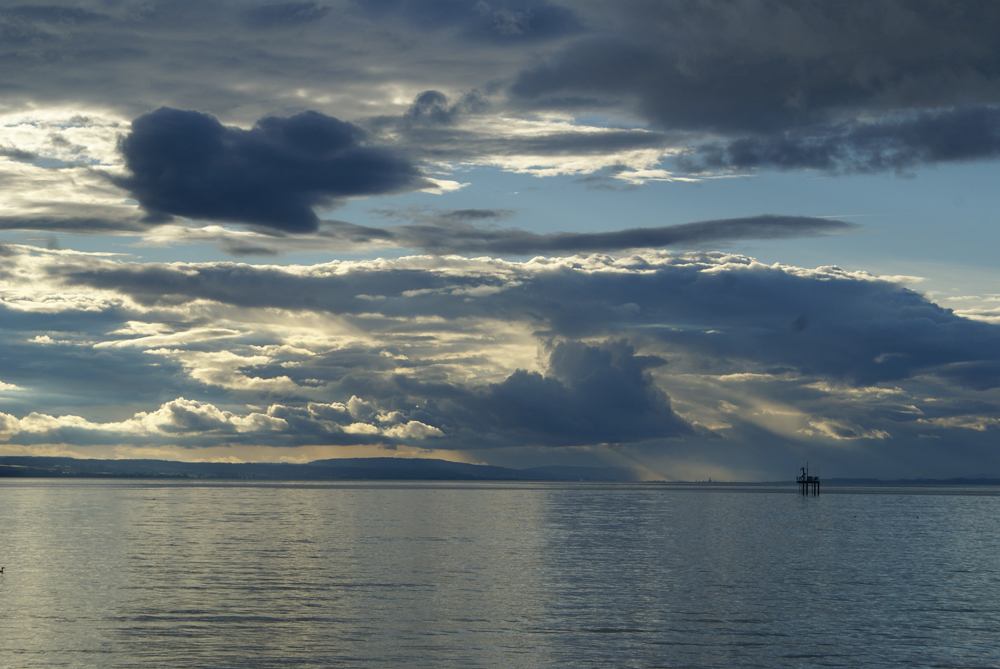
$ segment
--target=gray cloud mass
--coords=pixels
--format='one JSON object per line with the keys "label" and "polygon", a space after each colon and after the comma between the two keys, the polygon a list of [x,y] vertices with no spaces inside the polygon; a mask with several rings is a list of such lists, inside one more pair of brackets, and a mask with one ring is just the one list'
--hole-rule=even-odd
{"label": "gray cloud mass", "polygon": [[152,214],[250,223],[291,232],[311,232],[319,226],[314,207],[329,206],[339,198],[397,192],[426,185],[415,166],[386,150],[365,146],[363,129],[316,112],[304,112],[289,118],[269,117],[259,120],[250,131],[223,126],[215,117],[197,112],[162,108],[133,120],[131,132],[119,142],[130,176],[117,180]]}
{"label": "gray cloud mass", "polygon": [[791,131],[772,136],[747,137],[727,142],[708,142],[681,156],[677,163],[688,171],[695,173],[706,170],[767,168],[774,169],[814,168],[831,172],[852,173],[902,171],[919,165],[946,162],[996,159],[1000,154],[1000,108],[979,106],[915,114],[869,123],[843,123],[831,126],[816,126],[804,131]]}
{"label": "gray cloud mass", "polygon": [[[1000,10],[991,3],[880,0],[859,5],[808,0],[754,1],[713,0],[695,3],[617,2],[608,24],[550,56],[546,62],[522,71],[510,89],[514,97],[537,108],[585,109],[595,105],[591,100],[632,101],[637,111],[657,127],[725,137],[696,150],[702,160],[681,165],[705,168],[814,168],[841,171],[893,170],[915,164],[997,157],[996,105],[1000,104],[1000,53],[994,36],[1000,26]],[[607,5],[592,4],[592,11],[607,11]]]}
{"label": "gray cloud mass", "polygon": [[[0,415],[0,436],[8,445],[143,443],[160,447],[361,446],[501,453],[620,448],[655,459],[669,455],[778,468],[800,448],[820,449],[832,463],[846,458],[841,442],[853,444],[844,471],[876,461],[925,471],[941,460],[932,446],[947,443],[955,466],[975,457],[1000,465],[987,449],[1000,409],[1000,327],[959,317],[894,282],[827,266],[815,269],[764,265],[742,256],[719,253],[597,255],[510,262],[489,258],[426,256],[285,267],[227,263],[143,263],[11,246],[0,261],[9,290],[0,312],[6,356],[0,357],[0,396],[9,398]],[[32,413],[18,410],[17,397],[31,398]],[[94,403],[106,407],[91,419]]]}
{"label": "gray cloud mass", "polygon": [[[879,0],[858,5],[816,0],[712,0],[698,3],[600,2],[381,0],[377,2],[195,3],[97,5],[87,8],[20,5],[0,10],[12,106],[59,100],[113,106],[130,116],[162,106],[203,110],[244,124],[270,114],[293,115],[308,107],[373,128],[386,119],[410,128],[403,139],[415,156],[483,157],[505,144],[502,139],[472,128],[441,128],[467,113],[494,115],[529,109],[605,115],[628,123],[638,116],[657,131],[618,140],[695,151],[699,159],[685,165],[698,168],[889,170],[912,164],[997,157],[994,149],[971,149],[972,144],[996,145],[995,109],[1000,102],[999,52],[994,37],[1000,25],[1000,12],[992,3]],[[397,102],[360,93],[397,86],[405,81],[416,101],[407,111]],[[42,77],[44,63],[58,63],[62,77]],[[583,132],[560,141],[594,141]],[[512,153],[524,137],[507,137]],[[177,71],[186,72],[186,86],[177,86]],[[324,95],[336,80],[338,96]],[[231,83],[253,80],[253,89]],[[121,81],[134,82],[126,96]]]}
{"label": "gray cloud mass", "polygon": [[[853,279],[837,271],[803,274],[741,262],[709,272],[697,263],[657,266],[638,260],[625,272],[577,272],[561,264],[545,272],[498,276],[456,275],[411,269],[360,270],[346,274],[298,276],[279,269],[227,263],[187,267],[127,264],[107,265],[91,270],[84,267],[52,267],[53,275],[75,284],[122,291],[144,305],[173,305],[203,299],[244,307],[318,310],[357,316],[374,311],[391,318],[494,318],[532,323],[535,331],[572,339],[614,336],[624,328],[697,353],[720,369],[750,363],[862,384],[893,381],[932,371],[971,388],[1000,387],[1000,379],[987,372],[1000,357],[1000,328],[956,316],[912,291],[888,282]],[[379,295],[376,303],[358,295]],[[469,294],[483,295],[469,302]]]}

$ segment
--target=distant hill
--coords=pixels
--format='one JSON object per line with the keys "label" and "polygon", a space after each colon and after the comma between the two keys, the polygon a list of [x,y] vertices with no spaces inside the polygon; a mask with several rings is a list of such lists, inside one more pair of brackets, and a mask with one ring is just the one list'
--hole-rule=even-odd
{"label": "distant hill", "polygon": [[451,462],[442,460],[393,458],[356,458],[319,460],[304,464],[270,463],[195,463],[160,460],[100,460],[60,457],[0,456],[0,477],[133,478],[247,480],[437,480],[462,481],[583,481],[628,482],[638,480],[634,472],[626,468],[610,468],[553,466],[519,469]]}

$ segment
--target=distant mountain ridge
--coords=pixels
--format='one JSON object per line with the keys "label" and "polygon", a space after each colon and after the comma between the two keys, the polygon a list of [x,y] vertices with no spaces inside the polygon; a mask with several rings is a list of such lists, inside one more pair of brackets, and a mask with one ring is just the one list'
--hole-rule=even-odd
{"label": "distant mountain ridge", "polygon": [[640,480],[631,469],[616,467],[601,468],[595,467],[553,466],[517,469],[486,465],[479,465],[431,459],[386,458],[352,458],[319,460],[304,464],[274,463],[198,463],[147,459],[125,460],[97,460],[62,457],[18,456],[2,456],[0,460],[0,477],[210,479],[231,480],[430,480],[471,481],[569,481],[630,482]]}

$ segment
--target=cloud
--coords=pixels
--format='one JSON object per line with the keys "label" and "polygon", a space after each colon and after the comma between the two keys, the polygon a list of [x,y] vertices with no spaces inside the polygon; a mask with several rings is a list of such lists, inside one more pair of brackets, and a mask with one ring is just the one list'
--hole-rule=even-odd
{"label": "cloud", "polygon": [[34,153],[13,147],[7,146],[9,147],[0,147],[0,156],[4,156],[16,161],[25,162],[30,162],[37,159],[38,155]]}
{"label": "cloud", "polygon": [[[990,3],[878,0],[855,7],[802,0],[713,0],[695,3],[576,2],[569,6],[541,0],[478,1],[380,0],[376,2],[176,3],[165,5],[122,3],[86,9],[23,6],[4,9],[0,17],[8,50],[1,59],[10,74],[5,105],[14,111],[58,107],[84,117],[94,110],[128,119],[157,106],[201,109],[242,128],[267,115],[295,115],[308,108],[365,126],[385,146],[392,145],[410,159],[489,164],[531,174],[588,174],[620,164],[636,170],[656,169],[663,160],[687,150],[689,169],[828,169],[835,172],[893,170],[926,163],[996,157],[996,116],[1000,95],[993,39],[1000,17]],[[28,147],[0,142],[7,155],[21,161],[42,155]],[[44,76],[51,63],[59,63],[61,78]],[[299,204],[298,213],[312,209],[312,200]],[[185,72],[185,86],[177,86],[177,71]],[[65,141],[81,145],[70,132]]]}
{"label": "cloud", "polygon": [[263,430],[285,431],[288,424],[282,419],[258,413],[252,413],[244,417],[237,416],[230,412],[221,410],[210,404],[187,400],[182,397],[167,403],[154,412],[137,414],[133,420],[140,423],[148,432],[173,433],[185,432],[204,433],[229,432],[245,432]]}
{"label": "cloud", "polygon": [[563,233],[539,234],[517,229],[484,229],[461,223],[432,225],[422,224],[391,228],[396,243],[409,248],[416,248],[429,252],[446,254],[451,253],[501,255],[507,254],[522,255],[601,252],[612,252],[630,249],[696,245],[742,239],[771,239],[831,234],[855,230],[856,226],[838,220],[791,216],[762,215],[753,217],[706,221],[668,226],[630,229],[597,233]]}
{"label": "cloud", "polygon": [[246,10],[245,15],[247,24],[254,29],[273,29],[312,23],[321,20],[329,14],[331,8],[314,2],[292,2],[288,3],[263,4]]}
{"label": "cloud", "polygon": [[454,103],[441,91],[428,90],[418,94],[409,108],[401,116],[376,116],[365,120],[363,125],[381,140],[399,147],[408,154],[430,162],[496,165],[505,170],[541,176],[588,174],[603,169],[613,170],[613,175],[624,178],[636,171],[652,169],[667,155],[678,152],[677,138],[668,133],[630,126],[580,123],[567,115],[513,115],[503,99],[474,89],[463,94]]}
{"label": "cloud", "polygon": [[1000,24],[1000,12],[990,4],[947,4],[930,0],[909,3],[881,0],[854,7],[794,0],[776,2],[716,0],[696,3],[617,3],[601,27],[537,65],[523,70],[510,89],[512,96],[530,107],[579,111],[611,105],[633,109],[661,129],[690,132],[693,145],[716,136],[698,151],[702,167],[812,168],[876,171],[915,164],[998,156],[996,109],[1000,99],[993,35]]}
{"label": "cloud", "polygon": [[537,332],[570,339],[613,336],[627,330],[706,360],[719,374],[753,370],[745,365],[796,369],[802,373],[866,386],[932,372],[968,387],[990,387],[992,364],[998,360],[1000,329],[990,324],[965,319],[892,282],[830,266],[812,270],[763,264],[741,256],[713,253],[676,255],[647,253],[619,259],[606,256],[536,259],[526,263],[422,257],[288,269],[221,263],[188,266],[105,262],[74,266],[50,265],[51,280],[121,292],[143,305],[168,305],[210,300],[242,307],[317,310],[353,317],[462,319],[481,318],[527,322]]}
{"label": "cloud", "polygon": [[810,434],[817,433],[836,440],[871,439],[886,439],[892,436],[884,430],[869,430],[847,421],[839,420],[820,419],[809,421],[809,428],[804,431]]}
{"label": "cloud", "polygon": [[337,200],[347,197],[391,193],[428,186],[414,165],[386,150],[365,146],[365,132],[356,126],[316,112],[304,112],[288,118],[267,117],[260,120],[249,130],[223,126],[216,118],[199,112],[162,108],[133,120],[131,132],[119,142],[130,175],[116,180],[154,217],[182,216],[206,220],[248,223],[289,232],[309,232],[317,229],[319,220],[313,209],[330,206]]}
{"label": "cloud", "polygon": [[[629,453],[640,462],[713,461],[777,472],[805,448],[847,468],[890,463],[927,475],[966,462],[999,463],[992,449],[1000,403],[1000,326],[961,318],[896,281],[833,267],[807,268],[763,264],[742,256],[716,252],[538,257],[522,262],[452,256],[425,256],[333,262],[307,266],[255,266],[238,263],[146,263],[64,251],[48,251],[11,245],[0,259],[6,290],[0,306],[0,381],[19,389],[4,396],[10,444],[139,444],[192,447],[403,446],[455,451],[485,460],[545,453]],[[491,220],[482,210],[457,214],[456,220]]]}
{"label": "cloud", "polygon": [[845,173],[861,173],[893,170],[898,172],[921,164],[993,159],[1000,157],[1000,108],[980,106],[904,115],[900,118],[881,119],[873,122],[845,122],[832,126],[817,126],[804,131],[791,131],[780,134],[740,138],[727,143],[711,142],[701,145],[679,158],[680,166],[692,172],[708,170],[765,168],[776,169],[812,168]]}
{"label": "cloud", "polygon": [[144,233],[149,229],[149,224],[142,216],[126,210],[109,208],[90,207],[74,207],[74,209],[96,209],[95,214],[105,210],[109,216],[79,216],[60,212],[28,215],[0,216],[0,230],[31,230],[85,234]]}
{"label": "cloud", "polygon": [[520,43],[547,40],[575,33],[582,27],[573,10],[542,0],[376,0],[356,3],[355,10],[380,21],[401,17],[411,23],[426,29],[458,28],[463,38],[475,40],[487,40],[503,43]]}
{"label": "cloud", "polygon": [[416,421],[407,421],[397,417],[377,416],[375,424],[362,422],[337,422],[336,404],[332,415],[325,405],[312,404],[300,409],[271,404],[265,412],[252,411],[241,414],[221,409],[213,404],[180,397],[165,403],[153,411],[136,413],[126,420],[101,422],[70,414],[56,416],[34,412],[22,418],[0,412],[0,440],[17,444],[57,443],[99,444],[125,440],[159,445],[180,443],[195,446],[211,446],[220,442],[234,444],[269,440],[269,435],[288,446],[306,444],[316,440],[327,443],[357,444],[421,442],[427,439],[442,437],[444,433],[438,428]]}
{"label": "cloud", "polygon": [[[403,248],[438,254],[504,255],[527,256],[542,254],[608,252],[647,248],[694,247],[746,239],[782,239],[837,234],[858,231],[858,225],[833,219],[798,216],[767,215],[595,233],[562,233],[540,234],[516,228],[496,228],[495,223],[510,217],[515,213],[508,210],[466,209],[434,212],[420,211],[388,212],[389,217],[417,219],[416,223],[383,227],[362,226],[339,221],[323,221],[320,231],[300,238],[289,236],[280,237],[252,231],[236,231],[217,226],[193,229],[176,226],[164,226],[145,234],[145,244],[164,245],[176,242],[212,242],[233,256],[273,256],[284,252],[326,249],[337,251],[362,251],[368,249]],[[488,225],[479,228],[476,223]]]}
{"label": "cloud", "polygon": [[[450,125],[463,115],[476,112],[486,106],[485,101],[475,93],[467,96],[453,105],[449,105],[448,98],[444,93],[434,90],[428,90],[417,95],[410,107],[402,118],[401,127],[408,129],[421,126],[433,126]],[[378,120],[382,124],[393,123],[394,119],[388,117]]]}
{"label": "cloud", "polygon": [[505,434],[529,444],[564,445],[630,442],[692,435],[692,428],[671,409],[669,398],[654,383],[646,370],[667,363],[656,356],[636,356],[634,348],[624,341],[608,341],[596,346],[571,341],[557,343],[551,351],[548,375],[518,369],[501,383],[494,384],[465,402],[472,414],[467,425],[480,441],[488,441],[491,434]]}
{"label": "cloud", "polygon": [[987,390],[993,388],[1000,387],[1000,360],[985,360],[972,362],[958,362],[948,365],[939,372],[942,376],[960,385],[979,390]]}

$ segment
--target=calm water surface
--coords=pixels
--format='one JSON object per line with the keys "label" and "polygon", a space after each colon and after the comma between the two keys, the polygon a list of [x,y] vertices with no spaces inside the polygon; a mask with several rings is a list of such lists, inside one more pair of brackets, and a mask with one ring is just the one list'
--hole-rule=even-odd
{"label": "calm water surface", "polygon": [[826,489],[820,498],[802,498],[790,487],[680,488],[654,484],[308,484],[5,480],[0,488],[0,667],[535,667],[727,667],[740,666],[999,667],[1000,656],[1000,496],[995,488]]}

